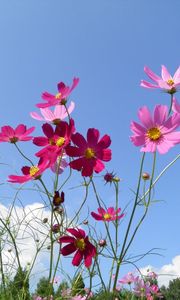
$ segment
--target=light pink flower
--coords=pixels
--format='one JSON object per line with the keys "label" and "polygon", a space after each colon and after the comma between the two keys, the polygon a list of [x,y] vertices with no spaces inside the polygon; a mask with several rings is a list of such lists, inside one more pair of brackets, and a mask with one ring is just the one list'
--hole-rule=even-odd
{"label": "light pink flower", "polygon": [[138,276],[136,277],[134,276],[132,272],[129,272],[128,274],[124,276],[121,280],[117,280],[121,283],[124,284],[129,284],[129,285],[137,281],[138,280]]}
{"label": "light pink flower", "polygon": [[144,282],[144,280],[140,278],[139,277],[137,281],[136,279],[134,290],[135,295],[139,296],[137,297],[143,297],[141,298],[149,296],[151,291],[150,287],[150,283],[148,282]]}
{"label": "light pink flower", "polygon": [[70,104],[66,111],[66,109],[64,105],[56,105],[53,111],[48,108],[40,108],[41,115],[35,112],[32,112],[30,113],[31,117],[37,120],[42,121],[51,122],[56,125],[60,123],[61,120],[65,119],[68,115],[68,114],[70,115],[72,111],[73,111],[75,106],[74,102],[70,102]]}
{"label": "light pink flower", "polygon": [[180,113],[180,105],[176,99],[177,98],[173,98],[173,102],[172,107],[173,112]]}
{"label": "light pink flower", "polygon": [[19,141],[27,141],[32,140],[33,136],[27,136],[34,131],[35,127],[32,127],[28,129],[26,127],[24,124],[20,124],[14,129],[10,126],[5,126],[1,127],[0,138],[0,142],[6,142],[15,143]]}
{"label": "light pink flower", "polygon": [[149,88],[158,88],[162,89],[171,94],[174,94],[177,90],[177,89],[180,85],[180,67],[177,69],[173,77],[172,77],[167,69],[163,64],[162,66],[161,77],[155,74],[151,69],[146,66],[144,67],[144,71],[151,80],[155,82],[155,84],[153,84],[142,79],[140,84],[142,87]]}
{"label": "light pink flower", "polygon": [[139,109],[138,115],[142,125],[135,122],[131,122],[131,129],[134,135],[130,137],[131,140],[135,146],[142,146],[141,149],[142,152],[154,152],[157,150],[162,154],[166,153],[171,148],[180,142],[180,132],[175,132],[175,129],[180,126],[180,114],[175,113],[168,118],[168,107],[163,105],[157,105],[154,110],[153,118],[150,113],[150,112],[146,106]]}
{"label": "light pink flower", "polygon": [[64,170],[68,165],[68,163],[65,158],[68,157],[64,154],[61,156],[63,157],[59,156],[54,164],[50,166],[50,169],[53,170],[51,171],[55,173],[62,174]]}

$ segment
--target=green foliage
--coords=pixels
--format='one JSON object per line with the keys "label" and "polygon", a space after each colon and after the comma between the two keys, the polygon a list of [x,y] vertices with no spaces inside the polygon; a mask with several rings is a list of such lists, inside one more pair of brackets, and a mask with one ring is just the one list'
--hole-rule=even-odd
{"label": "green foliage", "polygon": [[39,281],[37,285],[37,287],[35,293],[37,295],[43,297],[47,297],[47,295],[54,295],[54,290],[52,285],[49,281],[48,278],[44,277],[42,277]]}
{"label": "green foliage", "polygon": [[161,291],[164,297],[164,300],[180,300],[180,278],[177,278],[169,282],[169,286],[167,288],[163,286],[161,289]]}
{"label": "green foliage", "polygon": [[72,296],[79,295],[84,295],[85,293],[84,288],[85,286],[81,273],[78,273],[77,276],[75,276],[72,282],[72,293],[71,291]]}
{"label": "green foliage", "polygon": [[7,293],[10,300],[12,295],[13,299],[30,300],[29,285],[29,278],[27,275],[27,270],[22,270],[22,268],[18,268],[18,269],[14,278],[12,282],[11,280],[9,284],[5,293],[6,295]]}

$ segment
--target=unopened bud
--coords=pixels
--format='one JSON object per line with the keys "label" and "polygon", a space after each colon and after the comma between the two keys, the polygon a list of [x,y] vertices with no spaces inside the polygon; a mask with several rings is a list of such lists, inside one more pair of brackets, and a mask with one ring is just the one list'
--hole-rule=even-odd
{"label": "unopened bud", "polygon": [[106,240],[105,239],[101,239],[100,241],[99,239],[98,245],[101,247],[103,247],[107,245]]}
{"label": "unopened bud", "polygon": [[44,224],[48,222],[48,218],[44,218],[42,221]]}
{"label": "unopened bud", "polygon": [[62,205],[60,204],[64,202],[64,192],[62,191],[60,195],[59,192],[60,191],[55,191],[55,193],[53,199],[53,205],[55,206],[57,206]]}
{"label": "unopened bud", "polygon": [[60,225],[58,224],[54,224],[51,229],[53,233],[58,233],[60,230]]}
{"label": "unopened bud", "polygon": [[149,180],[150,178],[150,177],[149,173],[145,172],[142,174],[142,179],[145,180]]}
{"label": "unopened bud", "polygon": [[89,224],[88,223],[88,220],[84,220],[83,223],[85,225]]}

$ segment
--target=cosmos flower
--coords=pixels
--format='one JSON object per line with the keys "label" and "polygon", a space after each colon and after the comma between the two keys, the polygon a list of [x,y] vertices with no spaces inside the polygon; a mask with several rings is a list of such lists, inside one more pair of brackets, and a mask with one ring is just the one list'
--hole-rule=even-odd
{"label": "cosmos flower", "polygon": [[[45,136],[36,137],[33,139],[33,143],[38,146],[43,146],[45,147],[35,154],[38,157],[49,160],[51,167],[55,163],[56,163],[59,156],[63,157],[64,152],[63,151],[66,146],[70,143],[72,133],[75,131],[74,122],[71,118],[69,125],[67,122],[61,121],[61,123],[57,125],[55,129],[49,124],[47,123],[43,124],[42,129],[45,135]],[[57,165],[53,166],[52,170],[55,170],[56,166]],[[65,163],[63,163],[63,168],[65,167]]]}
{"label": "cosmos flower", "polygon": [[74,102],[71,102],[69,106],[66,111],[66,107],[63,105],[56,105],[54,109],[54,111],[52,111],[48,108],[40,108],[41,115],[35,112],[32,112],[30,113],[31,117],[37,120],[42,121],[50,122],[56,125],[58,124],[69,115],[70,115],[72,111],[73,111],[75,106]]}
{"label": "cosmos flower", "polygon": [[59,238],[59,243],[68,243],[68,245],[64,246],[60,251],[63,256],[66,256],[75,252],[75,254],[71,263],[75,266],[79,266],[82,260],[84,259],[85,266],[88,268],[90,267],[92,263],[92,259],[96,254],[96,250],[95,246],[91,244],[88,237],[85,233],[85,231],[79,228],[70,228],[66,230],[72,235],[66,235]]}
{"label": "cosmos flower", "polygon": [[32,128],[27,129],[25,125],[21,124],[20,124],[14,129],[10,126],[5,126],[1,127],[0,138],[0,142],[6,142],[15,143],[19,141],[27,141],[32,140],[33,136],[27,136],[34,131],[35,127],[30,127]]}
{"label": "cosmos flower", "polygon": [[46,108],[51,106],[60,105],[58,104],[63,104],[67,101],[67,97],[70,95],[74,88],[78,85],[79,81],[79,78],[75,78],[74,77],[73,82],[71,87],[67,86],[62,82],[61,82],[57,84],[58,92],[58,93],[54,95],[49,93],[50,92],[44,92],[41,97],[42,97],[43,100],[47,102],[45,103],[38,103],[36,106],[39,108]]}
{"label": "cosmos flower", "polygon": [[76,146],[74,146],[68,145],[66,149],[66,154],[70,156],[71,157],[80,157],[77,159],[75,159],[69,163],[70,167],[77,170],[82,172],[82,176],[92,176],[94,170],[97,173],[101,172],[104,168],[105,167],[103,162],[101,161],[110,161],[111,159],[111,150],[107,148],[110,146],[111,142],[110,138],[108,135],[104,135],[99,141],[99,135],[100,135],[98,130],[93,128],[89,128],[87,132],[87,142],[85,139],[80,133],[76,133],[72,135],[71,139],[72,141]]}
{"label": "cosmos flower", "polygon": [[112,207],[110,207],[106,210],[100,207],[99,209],[98,207],[98,214],[94,212],[91,212],[92,217],[96,220],[101,221],[113,221],[119,219],[121,219],[124,215],[125,214],[117,215],[121,212],[121,208],[119,208],[116,210]]}
{"label": "cosmos flower", "polygon": [[171,94],[174,94],[177,90],[177,89],[180,85],[180,67],[177,69],[173,77],[170,74],[167,69],[163,64],[162,66],[161,77],[155,74],[151,69],[146,66],[144,67],[144,71],[151,80],[155,82],[155,84],[150,83],[142,79],[140,84],[142,87],[149,88],[158,88],[162,89]]}
{"label": "cosmos flower", "polygon": [[142,152],[154,152],[157,150],[162,154],[166,153],[171,148],[180,142],[180,132],[175,132],[175,130],[180,124],[180,114],[175,113],[168,118],[168,107],[163,105],[157,105],[154,110],[153,118],[150,113],[150,112],[146,106],[139,109],[138,115],[142,125],[135,122],[131,122],[131,129],[134,134],[130,139],[135,146],[142,146],[141,149]]}
{"label": "cosmos flower", "polygon": [[15,175],[9,175],[8,180],[8,182],[15,183],[24,183],[28,181],[33,180],[39,179],[41,175],[49,166],[48,162],[40,159],[38,165],[30,166],[32,167],[26,166],[22,167],[21,171],[22,169],[23,176]]}
{"label": "cosmos flower", "polygon": [[129,285],[137,281],[138,280],[138,276],[136,277],[134,276],[132,272],[129,272],[128,274],[124,276],[121,280],[117,280],[122,284],[129,284]]}

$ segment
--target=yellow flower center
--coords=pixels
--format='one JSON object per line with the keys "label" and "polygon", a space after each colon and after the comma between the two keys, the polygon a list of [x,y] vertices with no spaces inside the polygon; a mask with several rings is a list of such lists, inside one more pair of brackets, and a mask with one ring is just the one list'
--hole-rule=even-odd
{"label": "yellow flower center", "polygon": [[167,84],[170,86],[174,85],[174,83],[173,79],[169,79],[168,81],[167,79]]}
{"label": "yellow flower center", "polygon": [[60,99],[61,97],[61,93],[57,93],[55,96],[56,99]]}
{"label": "yellow flower center", "polygon": [[78,248],[81,252],[82,251],[85,249],[86,245],[84,239],[83,238],[82,239],[78,239],[75,241],[75,245],[77,249]]}
{"label": "yellow flower center", "polygon": [[15,143],[19,140],[18,139],[17,137],[13,137],[11,138],[10,139],[10,143]]}
{"label": "yellow flower center", "polygon": [[34,177],[33,176],[39,171],[39,168],[36,166],[32,166],[31,168],[30,166],[30,171],[29,172],[30,176]]}
{"label": "yellow flower center", "polygon": [[59,148],[60,147],[64,144],[65,140],[65,138],[63,137],[59,137],[56,142],[56,144]]}
{"label": "yellow flower center", "polygon": [[85,158],[89,159],[95,157],[95,151],[91,148],[87,148],[85,151],[84,156],[85,154]]}
{"label": "yellow flower center", "polygon": [[106,221],[107,220],[111,218],[111,215],[109,213],[105,213],[103,217]]}
{"label": "yellow flower center", "polygon": [[147,131],[147,134],[148,138],[154,141],[159,139],[161,137],[161,133],[159,129],[156,127],[152,128]]}

